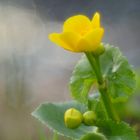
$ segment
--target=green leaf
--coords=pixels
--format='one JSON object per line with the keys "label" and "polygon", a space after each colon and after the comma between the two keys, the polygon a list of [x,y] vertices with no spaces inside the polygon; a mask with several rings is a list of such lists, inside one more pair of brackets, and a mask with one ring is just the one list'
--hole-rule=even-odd
{"label": "green leaf", "polygon": [[138,140],[138,137],[137,137],[135,132],[134,131],[129,125],[124,122],[117,123],[112,121],[113,120],[107,120],[109,121],[103,120],[105,121],[101,121],[97,123],[98,127],[99,127],[99,131],[103,133],[106,137],[107,138],[109,139],[107,140]]}
{"label": "green leaf", "polygon": [[73,97],[79,101],[85,103],[87,103],[88,91],[89,93],[90,88],[93,84],[93,83],[96,79],[96,77],[93,70],[92,70],[90,65],[87,59],[86,60],[84,55],[82,58],[75,67],[71,78],[70,81],[70,86],[71,92]]}
{"label": "green leaf", "polygon": [[76,139],[80,139],[81,138],[85,135],[89,133],[96,133],[97,129],[97,127],[93,126],[87,126],[83,124],[79,125],[81,126],[75,129],[70,129],[65,126],[64,121],[64,112],[69,108],[73,107],[77,109],[83,113],[84,112],[88,109],[83,105],[76,102],[68,102],[66,103],[45,103],[39,106],[32,114],[34,116],[39,119],[39,120],[50,128],[57,132],[58,134],[66,136],[70,138]]}
{"label": "green leaf", "polygon": [[[105,45],[105,52],[100,58],[102,72],[107,81],[109,93],[110,93],[112,101],[115,102],[125,102],[134,90],[135,88],[135,76],[131,66],[129,64],[126,58],[125,58],[117,47],[114,47],[109,45]],[[77,100],[83,103],[87,103],[88,99],[88,93],[93,85],[94,82],[97,81],[95,74],[88,61],[85,55],[84,55],[75,67],[71,78],[70,81],[70,89],[73,97]]]}
{"label": "green leaf", "polygon": [[138,140],[138,139],[135,133],[129,125],[123,122],[119,123],[117,123],[111,120],[103,120],[97,121],[96,125],[99,127],[93,126],[87,126],[83,124],[79,125],[81,126],[75,129],[70,129],[65,126],[64,121],[64,112],[69,108],[73,107],[77,109],[83,113],[84,112],[88,109],[83,105],[79,103],[75,102],[68,102],[66,103],[45,103],[39,106],[32,114],[37,118],[51,129],[61,135],[68,137],[72,139],[81,140],[92,140],[90,139],[99,140]]}
{"label": "green leaf", "polygon": [[111,95],[113,103],[114,102],[119,102],[119,101],[123,102],[127,100],[130,95],[131,95],[135,88],[136,83],[135,80],[135,75],[133,71],[131,66],[129,64],[126,58],[126,57],[123,56],[119,49],[119,48],[107,45],[105,45],[106,49],[106,50],[105,54],[101,56],[101,64],[103,71],[103,73],[106,78],[108,83],[109,92]]}
{"label": "green leaf", "polygon": [[90,133],[81,138],[81,140],[107,140],[105,136],[100,133]]}

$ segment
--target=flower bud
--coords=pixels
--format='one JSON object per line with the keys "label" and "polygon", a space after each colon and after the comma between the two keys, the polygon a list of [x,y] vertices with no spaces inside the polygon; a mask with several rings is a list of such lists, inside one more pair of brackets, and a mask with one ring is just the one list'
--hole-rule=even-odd
{"label": "flower bud", "polygon": [[96,114],[92,111],[88,111],[84,113],[83,116],[84,123],[87,125],[93,125],[95,122],[96,118]]}
{"label": "flower bud", "polygon": [[77,128],[81,123],[83,118],[81,112],[73,108],[71,108],[67,110],[66,111],[64,115],[64,119],[66,127],[73,129],[73,128]]}
{"label": "flower bud", "polygon": [[105,48],[103,44],[101,43],[97,49],[93,52],[95,56],[96,55],[98,56],[101,55],[105,52]]}

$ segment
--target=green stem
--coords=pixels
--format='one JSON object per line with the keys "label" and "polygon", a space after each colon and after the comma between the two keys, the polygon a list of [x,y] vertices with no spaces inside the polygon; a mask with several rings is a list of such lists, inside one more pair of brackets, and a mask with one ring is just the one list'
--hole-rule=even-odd
{"label": "green stem", "polygon": [[103,83],[103,79],[101,73],[96,64],[96,62],[95,58],[94,58],[92,53],[88,52],[85,53],[88,59],[88,60],[92,67],[95,73],[99,84],[102,84]]}
{"label": "green stem", "polygon": [[58,140],[58,135],[56,131],[54,131],[53,138],[53,140]]}
{"label": "green stem", "polygon": [[113,105],[110,98],[109,94],[107,90],[107,86],[105,80],[103,78],[101,71],[100,65],[99,58],[98,56],[94,56],[91,52],[87,52],[85,53],[88,59],[91,66],[95,72],[95,74],[96,74],[99,86],[99,90],[101,94],[102,99],[108,115],[108,117],[115,121],[119,121],[119,118],[116,113],[113,107]]}

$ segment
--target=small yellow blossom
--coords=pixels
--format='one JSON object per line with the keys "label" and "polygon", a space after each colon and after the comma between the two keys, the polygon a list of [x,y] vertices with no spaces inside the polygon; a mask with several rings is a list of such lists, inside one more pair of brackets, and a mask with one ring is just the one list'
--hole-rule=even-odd
{"label": "small yellow blossom", "polygon": [[89,18],[83,15],[79,15],[73,16],[67,19],[64,23],[63,28],[63,32],[61,33],[52,33],[49,35],[49,39],[56,44],[61,47],[67,50],[74,52],[86,52],[95,51],[98,47],[101,42],[104,33],[104,29],[100,26],[100,15],[99,13],[95,13],[95,14],[90,22]]}

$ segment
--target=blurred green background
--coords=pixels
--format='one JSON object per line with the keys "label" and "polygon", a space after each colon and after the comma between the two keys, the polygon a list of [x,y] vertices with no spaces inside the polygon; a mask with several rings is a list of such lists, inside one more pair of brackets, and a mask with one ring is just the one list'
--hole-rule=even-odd
{"label": "blurred green background", "polygon": [[137,87],[135,94],[131,98],[127,106],[120,110],[119,112],[123,119],[129,122],[136,130],[140,134],[140,55],[140,47],[139,43],[140,31],[140,0],[114,0],[110,1],[100,0],[0,0],[0,140],[52,140],[53,134],[47,128],[43,126],[35,119],[31,116],[31,112],[41,103],[47,100],[53,102],[70,100],[70,97],[68,89],[68,82],[74,66],[81,55],[81,54],[76,55],[73,53],[68,52],[56,46],[48,40],[48,34],[52,32],[57,32],[61,31],[63,21],[70,16],[77,14],[84,14],[92,17],[94,12],[99,11],[102,16],[102,24],[105,28],[105,33],[104,42],[119,46],[120,50],[125,54],[136,71]]}

